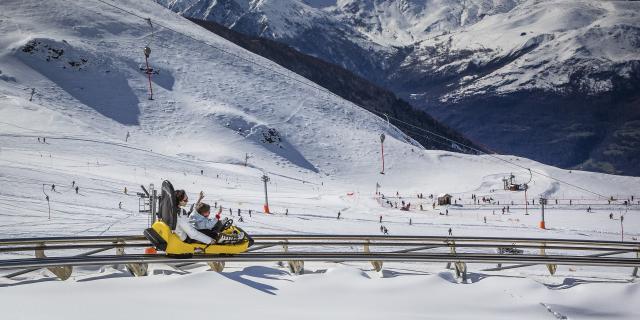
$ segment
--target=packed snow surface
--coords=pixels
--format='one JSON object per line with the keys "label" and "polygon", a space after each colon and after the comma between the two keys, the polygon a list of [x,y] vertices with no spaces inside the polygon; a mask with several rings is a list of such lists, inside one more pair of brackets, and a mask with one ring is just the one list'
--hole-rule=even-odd
{"label": "packed snow surface", "polygon": [[[637,201],[640,179],[559,169],[512,156],[474,156],[423,149],[383,120],[343,100],[317,91],[310,82],[260,57],[251,54],[193,24],[152,1],[105,1],[127,11],[96,1],[2,1],[0,25],[0,238],[52,236],[141,234],[148,225],[148,215],[138,212],[138,187],[168,179],[178,188],[186,189],[192,203],[201,189],[206,194],[204,201],[224,207],[223,216],[233,217],[248,233],[329,234],[380,234],[381,224],[393,235],[446,235],[450,228],[455,236],[538,237],[621,240],[621,218],[624,214],[624,241],[638,241],[640,222]],[[11,279],[0,278],[1,316],[7,319],[100,319],[153,317],[312,318],[400,319],[427,318],[614,318],[634,319],[640,315],[635,303],[640,297],[638,284],[629,281],[630,269],[560,267],[555,276],[548,276],[543,265],[503,272],[481,272],[482,266],[471,265],[468,283],[462,283],[441,265],[393,263],[377,274],[365,263],[307,263],[304,275],[296,276],[274,263],[229,263],[223,273],[210,272],[202,263],[183,268],[153,264],[149,277],[133,278],[120,266],[76,268],[70,281],[60,282],[44,269]],[[526,200],[523,192],[503,191],[502,179],[514,173],[516,183],[529,183]],[[153,100],[148,100],[148,85],[142,48],[151,46]],[[269,174],[269,202],[274,215],[263,214],[263,173]],[[538,229],[540,196],[551,199],[546,212],[547,230]],[[430,194],[450,193],[455,200],[452,206],[434,206]],[[385,132],[385,175],[381,175],[379,134]],[[400,211],[401,201],[411,203],[410,211]],[[162,292],[169,293],[170,305],[158,306],[166,297]],[[3,259],[26,257],[18,254],[2,254]],[[470,195],[491,200],[477,204]],[[589,191],[558,182],[550,177],[574,184]],[[376,183],[385,200],[376,195]]]}

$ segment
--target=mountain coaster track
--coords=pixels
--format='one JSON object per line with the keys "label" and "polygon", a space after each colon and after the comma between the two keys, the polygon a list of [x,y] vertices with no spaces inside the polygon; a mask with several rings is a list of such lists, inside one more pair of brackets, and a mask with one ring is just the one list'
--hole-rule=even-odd
{"label": "mountain coaster track", "polygon": [[[15,272],[2,276],[10,278],[46,267],[64,281],[71,276],[73,266],[124,264],[136,276],[146,275],[148,263],[175,264],[177,268],[189,264],[206,262],[216,271],[222,271],[226,262],[259,262],[286,261],[292,273],[303,273],[305,261],[336,262],[371,262],[375,271],[381,271],[384,262],[418,262],[447,263],[447,269],[453,264],[456,275],[466,280],[467,264],[497,264],[495,268],[483,269],[487,271],[494,271],[539,265],[545,265],[550,273],[554,274],[558,265],[613,267],[633,267],[633,276],[637,278],[640,265],[640,242],[623,242],[567,239],[474,237],[402,236],[334,235],[320,235],[275,234],[252,236],[256,243],[246,252],[233,255],[196,254],[178,257],[164,254],[125,254],[124,249],[146,248],[152,246],[146,238],[134,235],[114,236],[55,237],[0,239],[0,254],[5,253],[35,251],[36,258],[0,259],[0,270],[11,270]],[[100,254],[113,249],[117,250],[115,255]],[[54,256],[46,257],[44,251]]]}

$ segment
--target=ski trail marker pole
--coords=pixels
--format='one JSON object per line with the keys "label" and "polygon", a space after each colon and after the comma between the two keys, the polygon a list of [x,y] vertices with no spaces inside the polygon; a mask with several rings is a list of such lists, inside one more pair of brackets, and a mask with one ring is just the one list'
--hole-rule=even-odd
{"label": "ski trail marker pole", "polygon": [[381,149],[382,167],[382,171],[379,173],[384,174],[385,174],[384,171],[385,168],[384,163],[384,148],[383,144],[386,137],[385,136],[383,132],[380,136],[381,145]]}
{"label": "ski trail marker pole", "polygon": [[269,178],[266,174],[263,174],[262,178],[261,178],[264,183],[265,198],[264,211],[264,212],[268,214],[270,213],[268,201],[267,188],[267,183],[268,183],[270,179]]}

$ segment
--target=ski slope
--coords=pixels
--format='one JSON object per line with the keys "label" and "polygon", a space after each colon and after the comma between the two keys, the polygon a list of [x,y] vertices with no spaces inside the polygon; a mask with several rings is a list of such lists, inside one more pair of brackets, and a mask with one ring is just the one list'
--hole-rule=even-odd
{"label": "ski slope", "polygon": [[[250,233],[353,234],[379,234],[381,223],[394,235],[445,235],[451,227],[453,235],[514,236],[620,240],[620,215],[624,215],[625,241],[638,241],[640,222],[637,205],[625,206],[617,200],[609,206],[607,198],[639,200],[640,178],[563,170],[512,156],[474,156],[422,149],[383,120],[343,100],[314,89],[313,84],[198,27],[151,1],[134,1],[102,2],[47,1],[2,1],[0,21],[0,238],[51,236],[139,234],[149,225],[148,215],[138,212],[138,187],[168,179],[178,188],[186,189],[192,202],[201,189],[206,195],[204,201],[224,206],[223,216],[238,218],[239,208],[244,221],[237,224]],[[132,279],[121,267],[79,268],[68,282],[58,282],[45,270],[10,279],[0,278],[1,316],[7,319],[63,319],[166,316],[186,317],[351,318],[466,318],[490,319],[518,317],[536,319],[555,316],[550,310],[570,318],[638,317],[638,310],[632,306],[639,296],[637,283],[628,282],[630,270],[559,267],[556,276],[547,276],[544,266],[499,273],[477,271],[472,265],[469,284],[459,283],[442,265],[388,264],[382,273],[374,273],[367,264],[306,264],[306,275],[296,276],[275,264],[235,264],[218,275],[200,264],[180,270],[166,265],[152,266],[152,276]],[[142,48],[148,44],[152,49],[149,62],[158,73],[152,76],[155,100],[148,100],[147,78],[140,68],[144,63]],[[523,192],[502,191],[502,178],[513,172],[518,183],[529,182],[527,210]],[[412,203],[408,212],[387,206],[375,195],[377,182],[388,201]],[[457,205],[434,207],[427,195],[453,194]],[[261,213],[264,201],[261,177],[265,172],[272,178],[268,185],[271,215]],[[169,292],[177,298],[175,308],[157,308],[157,292]],[[546,212],[547,230],[538,229],[540,195],[551,199]],[[381,175],[379,135],[385,132],[385,175]],[[494,199],[495,204],[473,204],[471,194]],[[502,215],[501,208],[513,201],[509,212]],[[556,181],[550,177],[577,185],[587,191]]]}

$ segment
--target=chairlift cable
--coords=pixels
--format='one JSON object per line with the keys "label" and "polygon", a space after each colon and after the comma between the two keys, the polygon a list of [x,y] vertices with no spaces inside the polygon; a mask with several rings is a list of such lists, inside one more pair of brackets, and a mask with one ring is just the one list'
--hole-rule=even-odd
{"label": "chairlift cable", "polygon": [[[445,137],[432,132],[428,130],[422,128],[403,121],[399,119],[393,117],[389,117],[389,118],[417,129],[446,140],[455,143],[459,143],[460,145],[477,152],[480,154],[486,155],[498,160],[529,171],[538,175],[545,177],[572,187],[591,194],[598,196],[605,199],[608,199],[608,197],[596,192],[577,185],[566,181],[541,172],[532,169],[516,163],[515,162],[498,157],[499,153],[487,153],[475,148]],[[379,112],[371,110],[372,112],[379,113]]]}

